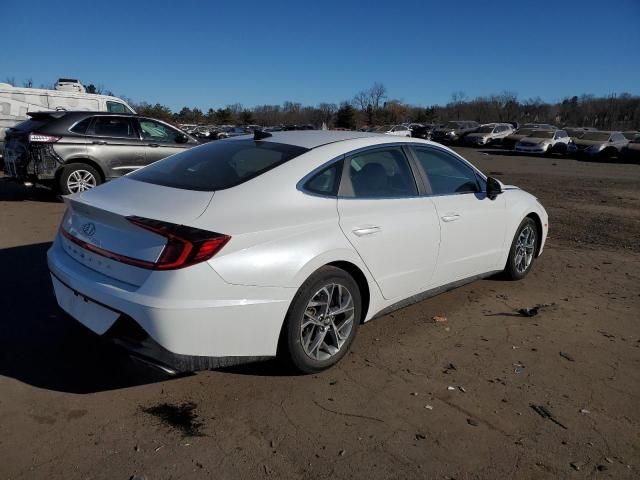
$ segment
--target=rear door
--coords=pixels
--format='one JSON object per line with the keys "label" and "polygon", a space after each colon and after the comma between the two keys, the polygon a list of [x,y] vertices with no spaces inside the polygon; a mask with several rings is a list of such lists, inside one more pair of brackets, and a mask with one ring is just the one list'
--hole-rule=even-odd
{"label": "rear door", "polygon": [[338,204],[340,226],[343,232],[365,263],[387,299],[405,298],[411,294],[426,289],[430,283],[436,264],[440,239],[440,228],[435,208],[431,198],[420,196],[409,160],[401,146],[386,146],[367,150],[347,156],[345,160]]}
{"label": "rear door", "polygon": [[145,164],[145,147],[137,131],[133,117],[110,115],[97,115],[86,133],[91,137],[87,147],[88,156],[95,160],[103,166],[107,178],[119,177],[139,168]]}
{"label": "rear door", "polygon": [[418,166],[421,170],[427,187],[431,192],[431,198],[435,205],[441,228],[440,252],[436,272],[437,284],[442,285],[501,268],[497,264],[503,251],[506,231],[505,200],[503,194],[492,200],[487,197],[484,182],[468,164],[448,151],[430,146],[421,147],[412,146]]}
{"label": "rear door", "polygon": [[184,135],[184,133],[161,122],[145,118],[140,118],[137,120],[140,129],[142,138],[145,146],[145,164],[149,164],[184,150],[193,146],[193,143],[179,143],[178,138]]}

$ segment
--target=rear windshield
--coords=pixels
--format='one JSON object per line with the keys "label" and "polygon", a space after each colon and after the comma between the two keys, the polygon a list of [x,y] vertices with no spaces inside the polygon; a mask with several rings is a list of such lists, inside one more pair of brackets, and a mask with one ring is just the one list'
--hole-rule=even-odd
{"label": "rear windshield", "polygon": [[40,128],[46,124],[51,120],[50,118],[44,119],[41,118],[37,119],[29,119],[19,123],[12,128],[14,131],[27,132],[32,132]]}
{"label": "rear windshield", "polygon": [[308,151],[308,149],[296,146],[271,142],[248,140],[221,140],[187,150],[161,160],[131,174],[127,177],[140,181],[170,187],[190,190],[211,191],[227,189],[243,183]]}

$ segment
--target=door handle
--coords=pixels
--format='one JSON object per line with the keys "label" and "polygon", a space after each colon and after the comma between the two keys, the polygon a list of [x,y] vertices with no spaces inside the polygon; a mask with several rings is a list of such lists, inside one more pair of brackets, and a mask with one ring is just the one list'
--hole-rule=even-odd
{"label": "door handle", "polygon": [[376,226],[365,226],[367,227],[363,227],[357,228],[351,231],[357,236],[364,236],[374,234],[380,231],[382,227]]}
{"label": "door handle", "polygon": [[101,145],[105,145],[108,143],[105,141],[93,141],[92,144]]}
{"label": "door handle", "polygon": [[440,218],[445,222],[450,222],[455,221],[461,218],[462,217],[458,214],[448,214],[450,215],[445,215]]}

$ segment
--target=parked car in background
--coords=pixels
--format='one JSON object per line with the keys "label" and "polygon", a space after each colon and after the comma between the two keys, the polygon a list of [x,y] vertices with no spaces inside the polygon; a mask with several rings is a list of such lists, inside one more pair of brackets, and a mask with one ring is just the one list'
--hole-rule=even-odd
{"label": "parked car in background", "polygon": [[242,135],[246,135],[251,133],[242,127],[226,127],[221,129],[216,133],[217,139],[221,139],[234,137]]}
{"label": "parked car in background", "polygon": [[95,189],[64,199],[67,207],[57,236],[47,255],[55,296],[60,307],[86,327],[168,372],[183,372],[261,360],[279,354],[301,372],[312,373],[331,367],[346,355],[361,324],[381,314],[497,272],[514,281],[526,277],[543,250],[548,231],[548,215],[533,195],[487,176],[449,148],[421,140],[359,132],[311,131],[258,133],[251,137],[211,142],[156,163]]}
{"label": "parked car in background", "polygon": [[515,152],[526,153],[539,154],[566,153],[570,138],[565,130],[546,130],[534,129],[530,134],[518,141],[515,147]]}
{"label": "parked car in background", "polygon": [[640,131],[626,131],[621,133],[630,141],[632,141],[640,137]]}
{"label": "parked car in background", "polygon": [[618,155],[623,147],[627,145],[629,141],[621,132],[599,131],[587,131],[580,138],[574,139],[569,143],[567,150],[568,154],[580,157],[585,157],[604,160],[609,159]]}
{"label": "parked car in background", "polygon": [[640,135],[634,137],[630,142],[621,149],[619,156],[619,158],[623,161],[638,163],[640,162]]}
{"label": "parked car in background", "polygon": [[484,146],[499,143],[514,131],[512,124],[500,123],[488,123],[480,126],[475,132],[467,134],[464,138],[464,143],[469,145]]}
{"label": "parked car in background", "polygon": [[133,114],[117,114],[106,112],[33,112],[28,114],[29,119],[8,130],[4,170],[6,176],[15,180],[49,185],[64,195],[88,190],[108,180],[119,177],[170,155],[198,145],[198,141],[180,130],[162,121]]}
{"label": "parked car in background", "polygon": [[514,149],[516,144],[523,138],[527,136],[537,129],[531,128],[525,128],[523,127],[516,131],[511,133],[502,139],[502,146],[510,150]]}
{"label": "parked car in background", "polygon": [[449,143],[462,141],[465,135],[475,132],[480,126],[476,121],[449,121],[443,126],[434,130],[432,134],[432,140],[439,142],[449,142]]}
{"label": "parked car in background", "polygon": [[375,128],[372,132],[404,137],[411,137],[411,132],[407,126],[403,125],[386,125]]}
{"label": "parked car in background", "polygon": [[432,133],[435,128],[435,125],[429,124],[423,124],[425,125],[415,126],[411,129],[411,136],[414,138],[419,138],[427,140],[430,140]]}
{"label": "parked car in background", "polygon": [[27,119],[30,112],[49,111],[99,111],[119,113],[135,113],[133,109],[123,100],[117,97],[86,93],[86,90],[78,80],[72,79],[59,79],[54,90],[29,88],[18,88],[6,83],[0,83],[0,158],[3,154],[6,129],[10,128]]}
{"label": "parked car in background", "polygon": [[597,129],[589,127],[566,127],[564,129],[571,138],[574,139],[580,138],[585,132],[590,131],[597,131]]}

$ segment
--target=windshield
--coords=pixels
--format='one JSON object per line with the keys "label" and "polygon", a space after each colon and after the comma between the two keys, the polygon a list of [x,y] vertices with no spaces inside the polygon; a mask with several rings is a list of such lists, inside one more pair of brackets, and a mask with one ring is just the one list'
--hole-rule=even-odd
{"label": "windshield", "polygon": [[638,136],[640,136],[640,132],[630,131],[632,132],[623,132],[623,134],[628,140],[632,140],[637,139]]}
{"label": "windshield", "polygon": [[492,126],[486,126],[482,127],[477,130],[477,133],[491,133],[494,131],[494,127]]}
{"label": "windshield", "polygon": [[213,191],[227,189],[243,183],[308,151],[306,148],[279,143],[249,140],[224,140],[193,148],[166,158],[128,175],[127,177],[138,181],[176,188],[203,191]]}
{"label": "windshield", "polygon": [[581,138],[582,140],[597,141],[608,141],[610,137],[610,133],[606,132],[585,132],[583,136]]}
{"label": "windshield", "polygon": [[553,131],[549,131],[537,130],[539,131],[535,131],[528,135],[528,137],[535,138],[545,138],[549,139],[554,137],[554,132]]}
{"label": "windshield", "polygon": [[520,129],[517,133],[518,135],[522,135],[526,136],[530,134],[536,130],[534,129]]}
{"label": "windshield", "polygon": [[449,129],[456,129],[460,128],[460,124],[457,122],[447,122],[444,127],[444,128]]}

